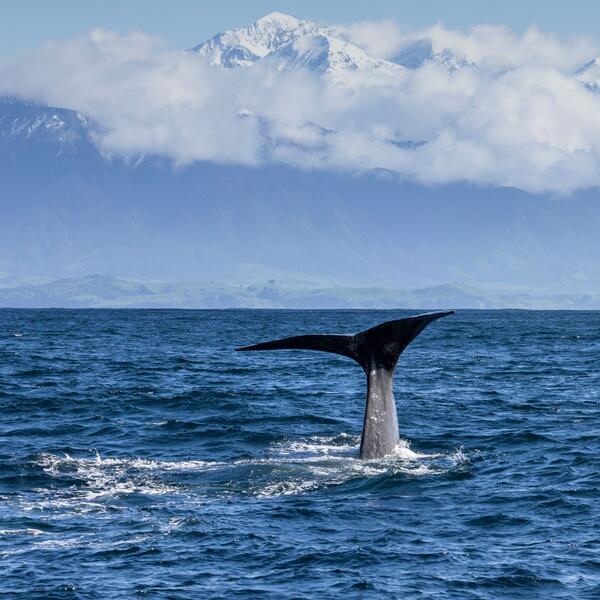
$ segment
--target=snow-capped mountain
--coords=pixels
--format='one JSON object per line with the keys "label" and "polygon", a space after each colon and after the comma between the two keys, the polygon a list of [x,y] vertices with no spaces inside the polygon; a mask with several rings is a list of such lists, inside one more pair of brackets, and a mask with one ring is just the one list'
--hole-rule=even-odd
{"label": "snow-capped mountain", "polygon": [[577,70],[576,75],[577,80],[583,84],[587,88],[591,91],[596,93],[600,92],[600,57],[597,57],[584,64],[581,68]]}
{"label": "snow-capped mountain", "polygon": [[439,65],[449,72],[453,72],[465,67],[473,67],[478,65],[475,62],[460,56],[448,48],[437,48],[431,40],[426,38],[422,38],[410,42],[401,49],[391,60],[395,63],[409,69],[417,69],[428,63],[433,63]]}
{"label": "snow-capped mountain", "polygon": [[32,104],[15,99],[5,97],[0,99],[0,145],[5,145],[8,141],[18,139],[20,143],[54,143],[62,149],[72,149],[83,139],[89,136],[89,124],[87,119],[79,112],[61,108],[51,107],[44,107],[37,104]]}
{"label": "snow-capped mountain", "polygon": [[401,73],[404,69],[401,65],[369,56],[364,50],[348,41],[343,34],[330,27],[276,12],[263,17],[247,28],[232,30],[221,33],[189,50],[205,57],[211,65],[226,68],[247,67],[262,61],[275,66],[280,71],[291,71],[303,68],[325,75],[333,82],[345,82],[349,73],[364,71],[375,72],[392,76]]}
{"label": "snow-capped mountain", "polygon": [[194,47],[190,50],[208,58],[211,65],[229,68],[248,66],[256,62],[276,50],[300,37],[307,35],[326,35],[330,32],[329,28],[322,26],[310,21],[300,20],[288,15],[274,12],[257,21],[249,27],[240,29],[230,30],[216,35],[212,38]]}
{"label": "snow-capped mountain", "polygon": [[312,71],[329,75],[334,79],[344,81],[344,74],[355,71],[369,71],[393,76],[403,70],[400,66],[384,60],[372,58],[362,49],[338,37],[322,35],[306,35],[295,39],[289,43],[275,50],[265,59],[270,62],[274,62],[279,71],[290,71],[300,68],[307,68]]}

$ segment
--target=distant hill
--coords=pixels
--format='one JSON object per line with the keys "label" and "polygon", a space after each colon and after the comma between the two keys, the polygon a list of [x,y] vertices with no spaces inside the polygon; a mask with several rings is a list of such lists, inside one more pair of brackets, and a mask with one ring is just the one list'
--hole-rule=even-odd
{"label": "distant hill", "polygon": [[60,280],[47,284],[0,288],[0,307],[25,308],[275,308],[302,309],[320,308],[375,309],[406,308],[417,309],[432,308],[481,309],[504,308],[545,309],[600,309],[600,295],[577,294],[550,295],[519,293],[505,293],[452,284],[409,290],[372,287],[304,287],[270,281],[262,285],[230,285],[214,283],[144,283],[121,280],[113,277],[96,275],[82,278]]}

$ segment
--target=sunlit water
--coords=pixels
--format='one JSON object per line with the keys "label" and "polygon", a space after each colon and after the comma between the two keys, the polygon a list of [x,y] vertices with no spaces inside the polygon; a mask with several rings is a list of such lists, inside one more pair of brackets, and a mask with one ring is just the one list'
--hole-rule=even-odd
{"label": "sunlit water", "polygon": [[411,313],[400,311],[0,311],[0,596],[31,598],[340,598],[600,598],[600,312],[464,311],[434,323],[404,352],[396,374],[396,393],[402,441],[394,455],[370,462],[357,459],[366,390],[363,372],[347,358],[311,352],[234,353],[236,346],[288,335],[312,332],[352,332]]}

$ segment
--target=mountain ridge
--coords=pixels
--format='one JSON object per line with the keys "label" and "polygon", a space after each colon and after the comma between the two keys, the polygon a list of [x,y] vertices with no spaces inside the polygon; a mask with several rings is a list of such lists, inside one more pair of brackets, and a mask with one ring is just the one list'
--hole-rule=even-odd
{"label": "mountain ridge", "polygon": [[195,46],[188,51],[205,57],[212,66],[227,68],[236,68],[247,67],[266,60],[272,64],[280,71],[291,71],[301,68],[308,68],[314,72],[326,75],[334,82],[347,83],[346,76],[348,72],[363,70],[391,74],[403,71],[403,67],[386,60],[369,56],[363,49],[353,44],[342,34],[331,27],[275,12],[265,16],[248,27],[225,31]]}
{"label": "mountain ridge", "polygon": [[[418,34],[407,38],[401,48],[391,56],[385,57],[369,55],[367,51],[351,39],[347,32],[309,20],[304,20],[279,12],[273,12],[259,19],[249,26],[224,31],[194,46],[188,51],[205,57],[212,66],[229,69],[251,66],[272,58],[280,70],[292,70],[303,67],[327,76],[335,83],[348,84],[353,81],[346,76],[353,71],[378,71],[390,76],[401,76],[404,72],[421,68],[427,64],[433,64],[451,74],[466,68],[482,68],[479,63],[462,52]],[[595,57],[582,64],[572,75],[592,92],[600,92],[600,57]],[[304,60],[297,58],[304,53],[293,46],[310,47],[310,37],[314,46],[319,45],[325,57],[313,62],[306,56]],[[326,47],[334,47],[334,52],[325,52]],[[510,70],[508,63],[504,70]]]}
{"label": "mountain ridge", "polygon": [[600,309],[600,294],[545,294],[526,292],[485,290],[466,285],[448,283],[424,288],[408,289],[373,287],[316,286],[310,284],[302,286],[279,283],[274,280],[251,285],[211,282],[196,283],[174,282],[150,282],[128,281],[109,276],[92,275],[87,277],[58,280],[47,284],[0,288],[0,308],[172,308],[205,309],[257,308],[266,309],[434,309],[451,307],[457,309],[524,309],[567,310],[576,308],[594,310]]}

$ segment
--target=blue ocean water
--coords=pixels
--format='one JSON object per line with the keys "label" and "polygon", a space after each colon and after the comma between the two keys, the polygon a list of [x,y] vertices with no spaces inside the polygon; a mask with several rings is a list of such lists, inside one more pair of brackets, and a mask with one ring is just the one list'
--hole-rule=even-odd
{"label": "blue ocean water", "polygon": [[407,311],[332,311],[0,310],[0,597],[23,598],[443,598],[600,598],[600,312],[463,311],[432,324],[405,350],[396,373],[396,397],[403,441],[395,456],[370,462],[357,459],[365,397],[364,375],[356,364],[342,357],[312,352],[234,353],[235,346],[306,332],[355,332],[382,321],[414,314]]}

